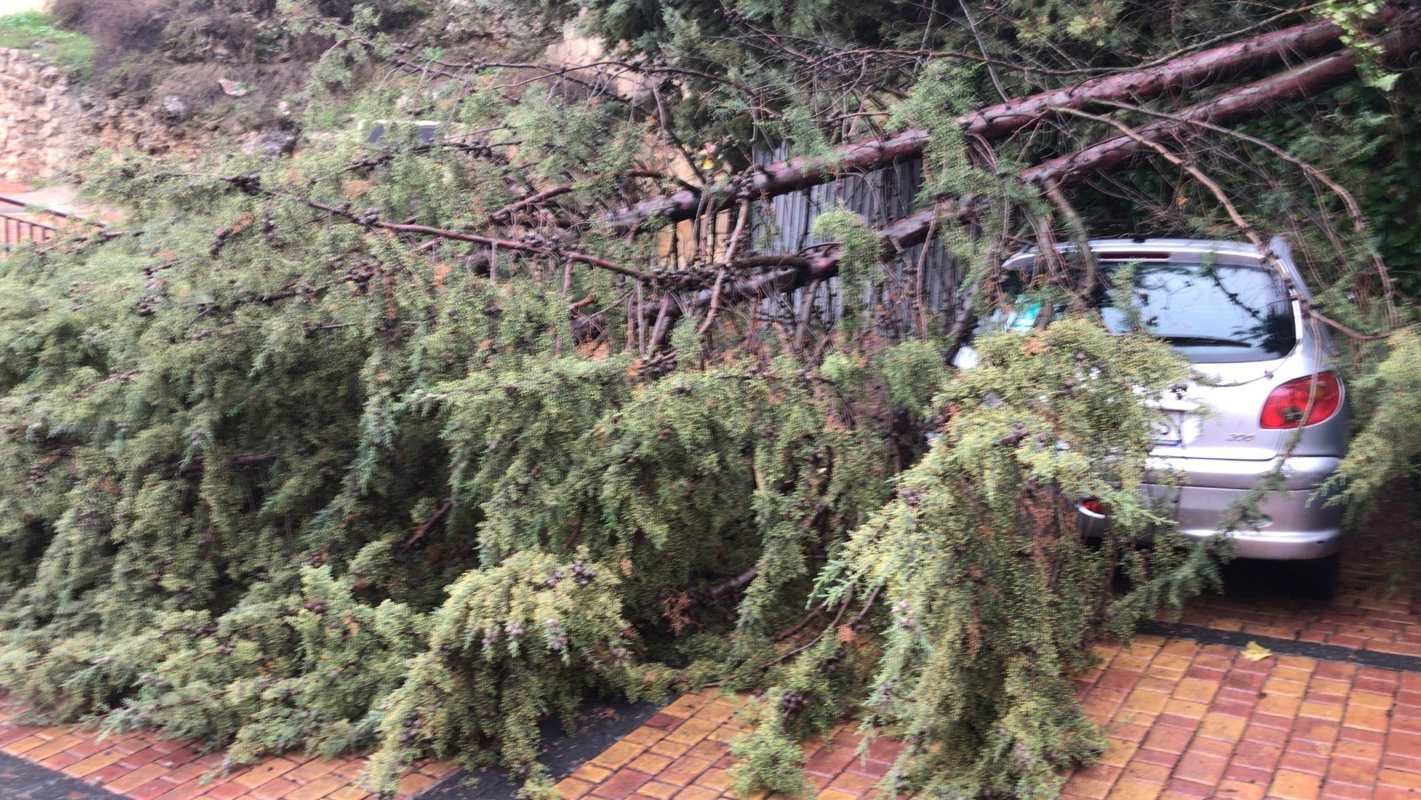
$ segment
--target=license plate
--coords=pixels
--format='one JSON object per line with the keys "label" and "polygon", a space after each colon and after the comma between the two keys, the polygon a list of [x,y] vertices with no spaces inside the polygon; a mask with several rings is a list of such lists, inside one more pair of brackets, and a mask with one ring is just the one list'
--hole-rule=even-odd
{"label": "license plate", "polygon": [[1168,413],[1155,420],[1152,441],[1155,446],[1178,446],[1182,441],[1182,414]]}

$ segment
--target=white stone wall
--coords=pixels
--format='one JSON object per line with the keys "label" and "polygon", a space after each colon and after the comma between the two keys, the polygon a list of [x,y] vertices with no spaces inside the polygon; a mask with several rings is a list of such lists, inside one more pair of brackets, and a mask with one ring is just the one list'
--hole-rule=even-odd
{"label": "white stone wall", "polygon": [[62,70],[40,61],[27,51],[0,48],[0,180],[28,183],[38,182],[75,169],[80,158],[102,148],[114,151],[136,150],[151,154],[193,151],[199,144],[184,126],[167,123],[145,110],[124,101],[123,97],[113,99],[72,86]]}
{"label": "white stone wall", "polygon": [[78,154],[80,142],[80,105],[62,71],[34,59],[24,51],[0,48],[0,178],[16,181],[26,181],[49,178],[66,167]]}

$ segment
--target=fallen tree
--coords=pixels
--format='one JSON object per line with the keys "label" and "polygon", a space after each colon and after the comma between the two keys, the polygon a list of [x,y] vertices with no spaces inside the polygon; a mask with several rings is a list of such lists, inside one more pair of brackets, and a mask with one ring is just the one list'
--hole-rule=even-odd
{"label": "fallen tree", "polygon": [[[1227,125],[1253,118],[1284,105],[1310,98],[1357,78],[1359,55],[1347,52],[1309,62],[1286,71],[1227,91],[1205,102],[1175,112],[1172,117],[1140,128],[1137,135],[1117,135],[1072,153],[1063,154],[1022,171],[1016,178],[1028,186],[1064,186],[1087,179],[1095,174],[1122,167],[1150,152],[1144,140],[1186,139],[1201,132],[1203,125]],[[765,268],[762,274],[715,288],[702,289],[688,302],[673,304],[668,314],[695,313],[708,308],[715,302],[744,302],[796,290],[836,276],[844,253],[838,246],[828,246],[809,256],[763,256],[742,266]],[[945,199],[930,207],[902,218],[874,231],[884,253],[898,253],[926,242],[935,226],[944,221],[962,221],[980,215],[991,200],[984,198],[964,204]],[[1421,48],[1421,22],[1413,13],[1400,19],[1396,30],[1383,39],[1387,57],[1397,61]],[[967,333],[958,325],[957,335]]]}
{"label": "fallen tree", "polygon": [[[1318,20],[1180,57],[1149,68],[1092,79],[1082,83],[1011,100],[963,115],[957,119],[965,134],[995,141],[1041,121],[1062,108],[1088,109],[1101,102],[1147,99],[1201,84],[1221,82],[1284,65],[1291,60],[1324,54],[1340,47],[1341,30],[1330,22]],[[792,158],[752,168],[730,180],[700,189],[686,189],[611,213],[607,219],[615,231],[628,231],[649,224],[690,219],[699,214],[730,207],[741,201],[766,198],[807,189],[849,174],[879,169],[898,160],[919,157],[931,137],[925,129],[910,128],[892,136],[862,140],[838,146],[828,156]],[[1374,21],[1382,27],[1394,21],[1396,10],[1386,8]]]}
{"label": "fallen tree", "polygon": [[[594,694],[657,699],[710,682],[761,694],[761,725],[739,745],[743,786],[798,790],[793,740],[851,714],[887,725],[910,742],[889,787],[978,797],[1050,797],[1099,742],[1071,695],[1068,673],[1090,662],[1089,646],[1210,585],[1213,554],[1164,533],[1140,551],[1137,534],[1159,520],[1136,494],[1150,444],[1148,407],[1119,399],[1166,390],[1184,375],[1170,349],[1144,335],[1111,336],[1085,308],[1044,331],[981,342],[983,369],[954,375],[947,358],[975,310],[990,308],[1000,259],[1024,245],[1126,232],[1114,220],[1122,207],[1143,209],[1157,230],[1219,236],[1296,225],[1328,317],[1372,338],[1414,318],[1405,300],[1390,317],[1368,304],[1380,253],[1359,223],[1370,204],[1351,197],[1374,141],[1411,142],[1417,117],[1399,111],[1417,92],[1386,58],[1414,52],[1414,11],[1382,11],[1398,30],[1376,39],[1369,10],[1278,29],[1306,9],[1270,16],[1221,2],[1174,34],[1132,11],[1101,32],[1088,17],[1040,24],[1013,4],[968,6],[980,25],[911,3],[882,3],[866,22],[857,3],[823,8],[806,28],[801,3],[749,19],[686,5],[665,41],[637,40],[644,97],[614,86],[621,60],[593,68],[450,63],[420,43],[388,41],[360,20],[313,29],[333,42],[309,91],[311,144],[271,160],[215,147],[193,160],[117,159],[88,166],[85,187],[127,213],[123,229],[64,237],[0,262],[0,684],[52,719],[99,715],[109,727],[144,727],[225,747],[233,764],[281,750],[374,751],[372,778],[388,788],[411,760],[451,756],[521,770],[534,794],[550,788],[536,760],[538,723]],[[818,217],[825,242],[791,254],[769,251],[764,221],[772,197],[919,154],[930,191],[897,220],[870,225],[888,189]],[[721,180],[732,161],[713,154],[814,133],[830,152]],[[450,139],[352,136],[349,109],[380,119],[445,114]],[[924,303],[924,262],[904,254],[934,239],[962,266],[940,307]],[[1113,522],[1101,549],[1082,547],[1071,509],[1085,495],[1109,502]],[[1060,265],[1035,290],[1069,300],[1092,288],[1089,270]],[[806,292],[792,309],[785,295],[835,276],[864,289],[861,302]],[[331,85],[361,74],[390,77],[370,97],[326,96]],[[679,199],[661,197],[688,156],[707,179]],[[1382,338],[1357,342],[1359,372],[1392,345]],[[1383,431],[1403,428],[1410,405],[1378,412]],[[1288,158],[1254,162],[1248,136]],[[694,231],[655,229],[652,219],[695,219]],[[589,25],[627,8],[589,2]],[[1293,113],[1303,101],[1336,104],[1337,114]],[[700,47],[720,47],[721,73],[707,72]],[[1381,386],[1411,385],[1390,358]],[[1085,83],[1040,93],[1039,76]]]}

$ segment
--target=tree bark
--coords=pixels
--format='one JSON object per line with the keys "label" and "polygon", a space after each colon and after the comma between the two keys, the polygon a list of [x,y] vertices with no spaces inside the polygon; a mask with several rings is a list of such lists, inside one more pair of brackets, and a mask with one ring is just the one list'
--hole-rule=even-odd
{"label": "tree bark", "polygon": [[[1328,22],[1317,20],[1183,56],[1153,67],[1111,75],[990,106],[958,119],[967,134],[996,140],[1049,116],[1055,107],[1085,109],[1100,101],[1138,100],[1158,96],[1170,90],[1236,78],[1293,61],[1329,52],[1341,46],[1339,28]],[[839,146],[827,158],[796,158],[755,167],[728,181],[697,191],[685,189],[613,212],[607,217],[613,230],[624,233],[654,222],[687,220],[708,209],[724,208],[744,200],[769,197],[810,188],[833,180],[845,174],[874,170],[897,160],[919,156],[930,137],[924,129],[910,129],[889,137],[868,139]],[[1389,7],[1378,14],[1377,22],[1389,22],[1396,14]]]}

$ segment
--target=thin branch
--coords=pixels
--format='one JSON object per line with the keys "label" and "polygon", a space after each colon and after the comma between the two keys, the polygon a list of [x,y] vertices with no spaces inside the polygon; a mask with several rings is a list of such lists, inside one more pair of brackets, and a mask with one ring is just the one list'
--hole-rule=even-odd
{"label": "thin branch", "polygon": [[1120,130],[1123,134],[1155,152],[1163,159],[1183,170],[1215,197],[1233,223],[1277,273],[1291,295],[1297,298],[1305,314],[1351,337],[1366,341],[1385,339],[1388,334],[1365,334],[1327,317],[1317,310],[1302,296],[1280,258],[1242,215],[1220,185],[1200,169],[1157,142],[1147,138],[1134,129],[1117,120],[1070,109],[1068,113],[1106,123]]}
{"label": "thin branch", "polygon": [[454,502],[452,497],[444,500],[428,518],[402,543],[402,547],[407,548],[422,540],[434,527],[440,523],[453,507]]}
{"label": "thin branch", "polygon": [[549,200],[573,191],[571,186],[558,186],[538,192],[501,208],[490,215],[490,219],[497,221],[506,221],[511,218],[513,214],[524,209],[544,204]]}
{"label": "thin branch", "polygon": [[[1102,101],[1102,104],[1182,123],[1225,135],[1258,146],[1280,159],[1294,166],[1311,178],[1326,186],[1345,206],[1358,234],[1365,236],[1369,227],[1354,196],[1344,187],[1314,165],[1296,157],[1269,141],[1201,119],[1195,119],[1114,101]],[[1383,289],[1384,304],[1389,322],[1395,325],[1396,313],[1394,302],[1394,283],[1384,262],[1375,249],[1369,247],[1369,252]]]}
{"label": "thin branch", "polygon": [[697,331],[698,335],[704,336],[711,326],[720,307],[721,290],[727,271],[728,265],[733,262],[749,216],[750,204],[748,200],[742,202],[736,224],[727,247],[727,252],[721,266],[717,272],[711,300],[707,316]]}
{"label": "thin branch", "polygon": [[235,176],[221,179],[248,193],[262,193],[270,196],[296,200],[314,209],[365,227],[474,243],[514,251],[565,259],[592,266],[642,281],[649,280],[649,276],[635,269],[623,266],[603,257],[576,251],[568,251],[533,237],[517,240],[513,240],[418,224],[389,222],[379,218],[377,214],[356,214],[348,207],[339,207],[285,193],[261,189],[252,176]]}
{"label": "thin branch", "polygon": [[982,55],[986,70],[993,85],[1002,101],[1007,103],[1008,97],[989,56],[985,42],[979,31],[974,17],[966,0],[959,0],[959,4],[963,12],[965,19]]}
{"label": "thin branch", "polygon": [[1071,232],[1076,254],[1085,268],[1085,275],[1081,283],[1081,290],[1078,296],[1083,305],[1087,303],[1095,288],[1099,272],[1097,260],[1088,243],[1088,231],[1079,213],[1067,199],[1056,181],[1047,181],[1043,187],[1043,191],[1052,204],[1066,219]]}

